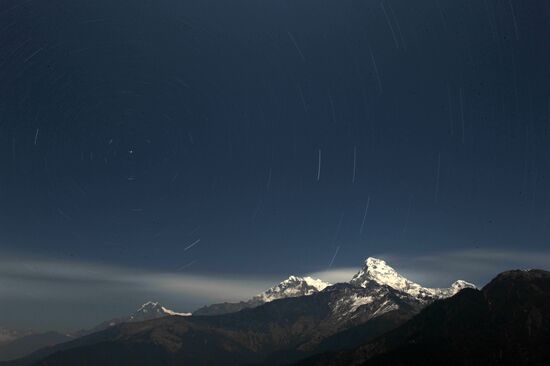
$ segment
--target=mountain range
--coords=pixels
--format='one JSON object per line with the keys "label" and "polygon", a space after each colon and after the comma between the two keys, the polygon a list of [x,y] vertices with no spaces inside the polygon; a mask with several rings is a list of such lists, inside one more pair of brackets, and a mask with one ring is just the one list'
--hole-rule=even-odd
{"label": "mountain range", "polygon": [[[178,313],[163,306],[158,302],[148,301],[130,315],[111,319],[103,322],[89,329],[83,329],[72,333],[48,332],[35,332],[31,330],[16,330],[5,328],[0,328],[0,361],[11,360],[22,357],[42,348],[46,348],[104,330],[121,323],[144,321],[169,316],[190,316],[192,313]],[[215,315],[239,311],[245,308],[251,308],[275,300],[288,297],[306,296],[322,290],[331,284],[309,277],[302,277],[290,276],[288,279],[248,300],[237,303],[226,303],[209,305],[195,311],[193,315]]]}
{"label": "mountain range", "polygon": [[[422,302],[429,302],[438,299],[449,297],[455,294],[463,288],[475,288],[475,285],[462,280],[455,281],[449,288],[430,288],[424,287],[406,278],[400,274],[383,260],[370,257],[365,260],[363,268],[351,279],[350,283],[359,287],[366,288],[372,283],[389,286],[395,290],[403,292]],[[247,300],[236,303],[223,303],[208,305],[194,311],[192,315],[219,315],[239,311],[246,308],[252,308],[278,299],[311,295],[321,291],[330,286],[330,283],[310,277],[298,277],[293,275],[277,285]]]}
{"label": "mountain range", "polygon": [[453,366],[502,365],[550,365],[550,276],[550,272],[539,270],[515,271],[501,273],[481,290],[467,289],[448,299],[437,301],[429,305],[409,321],[393,330],[354,349],[318,355],[297,364],[303,366],[313,365],[324,366],[365,365],[373,366],[408,365],[449,365]]}
{"label": "mountain range", "polygon": [[132,315],[107,322],[67,342],[43,348],[20,359],[0,364],[5,366],[126,365],[294,365],[298,366],[391,365],[550,365],[550,273],[542,270],[510,271],[502,273],[481,289],[477,289],[473,284],[460,280],[445,288],[424,287],[402,276],[382,259],[368,258],[359,272],[347,283],[330,284],[307,277],[292,277],[244,302],[219,304],[204,307],[191,314],[174,312],[155,302],[147,302]]}
{"label": "mountain range", "polygon": [[113,365],[238,364],[281,364],[294,362],[320,353],[340,350],[358,346],[397,327],[413,317],[433,301],[453,295],[462,289],[476,287],[464,281],[457,281],[447,289],[436,289],[426,288],[407,279],[399,274],[383,260],[368,257],[363,267],[349,283],[341,283],[333,285],[307,277],[302,278],[293,276],[247,301],[235,304],[219,304],[199,309],[190,316],[178,316],[165,312],[159,304],[149,303],[144,308],[148,316],[154,315],[151,320],[131,316],[125,321],[115,321],[103,326],[103,330],[93,332],[66,343],[38,351],[12,364],[19,365],[42,364],[46,365],[91,364]]}

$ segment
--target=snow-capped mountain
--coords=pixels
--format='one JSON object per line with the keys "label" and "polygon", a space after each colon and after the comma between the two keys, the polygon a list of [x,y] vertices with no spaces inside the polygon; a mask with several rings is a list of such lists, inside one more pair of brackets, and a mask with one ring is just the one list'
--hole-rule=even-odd
{"label": "snow-capped mountain", "polygon": [[[395,309],[399,306],[394,299],[399,298],[416,309],[418,301],[424,305],[432,301],[452,296],[465,288],[475,288],[475,285],[462,280],[455,281],[449,288],[432,288],[424,287],[406,278],[400,274],[383,260],[370,257],[365,260],[363,268],[349,281],[351,285],[361,287],[370,291],[360,291],[356,294],[352,291],[334,304],[335,310],[350,315],[363,305],[368,305],[373,317]],[[318,279],[314,279],[310,277],[304,277],[290,276],[288,279],[248,300],[237,303],[225,303],[209,305],[195,311],[192,315],[217,315],[239,311],[246,308],[252,308],[275,300],[292,297],[307,296],[320,292],[333,285]],[[393,290],[391,300],[385,288],[386,286]]]}
{"label": "snow-capped mountain", "polygon": [[[428,304],[435,300],[449,297],[454,295],[464,288],[476,288],[473,284],[460,280],[456,281],[448,288],[430,288],[424,287],[408,279],[401,275],[384,261],[380,259],[370,257],[365,260],[363,268],[353,277],[350,283],[353,287],[343,291],[344,287],[339,291],[339,296],[334,298],[329,305],[336,319],[351,321],[358,317],[364,322],[392,312],[401,312],[409,315],[414,314]],[[329,292],[341,284],[327,288],[324,292]]]}
{"label": "snow-capped mountain", "polygon": [[310,277],[298,277],[292,275],[285,280],[248,300],[237,303],[226,303],[214,304],[203,307],[193,312],[193,315],[217,315],[239,311],[246,308],[252,308],[279,299],[303,296],[308,296],[320,292],[332,284]]}
{"label": "snow-capped mountain", "polygon": [[370,283],[374,282],[381,285],[386,285],[392,288],[410,295],[424,301],[431,301],[452,296],[465,288],[476,288],[476,286],[463,280],[459,280],[455,282],[448,288],[430,288],[424,287],[400,275],[395,269],[390,266],[383,260],[370,257],[365,262],[363,268],[354,276],[350,282],[351,284],[363,287],[367,287]]}
{"label": "snow-capped mountain", "polygon": [[330,285],[330,284],[319,279],[315,279],[311,277],[301,277],[291,276],[274,287],[273,287],[254,297],[254,299],[258,299],[264,303],[283,298],[302,296],[307,296],[323,290]]}
{"label": "snow-capped mountain", "polygon": [[175,316],[173,315],[182,316],[188,316],[192,314],[188,313],[178,313],[164,307],[157,302],[148,301],[144,304],[135,312],[129,317],[127,321],[142,321],[147,320],[154,319],[166,316]]}

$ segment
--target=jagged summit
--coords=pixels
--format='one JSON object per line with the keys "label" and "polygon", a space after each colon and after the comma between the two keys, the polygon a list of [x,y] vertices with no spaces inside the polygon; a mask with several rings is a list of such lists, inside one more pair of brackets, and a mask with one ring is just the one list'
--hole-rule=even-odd
{"label": "jagged summit", "polygon": [[477,286],[462,280],[455,281],[449,288],[430,288],[424,287],[406,278],[400,274],[392,267],[387,264],[384,260],[376,258],[370,257],[365,260],[364,267],[354,276],[350,282],[355,285],[363,287],[367,287],[372,282],[379,284],[388,286],[423,300],[431,300],[449,297],[455,294],[465,288],[474,288]]}
{"label": "jagged summit", "polygon": [[331,285],[330,284],[319,279],[315,279],[311,277],[298,277],[291,274],[286,280],[256,296],[254,298],[262,301],[263,302],[268,302],[282,298],[302,296],[307,296],[320,291]]}
{"label": "jagged summit", "polygon": [[149,301],[144,303],[141,307],[128,318],[128,321],[142,321],[167,316],[177,315],[178,316],[188,316],[191,314],[185,313],[178,313],[164,307],[157,302]]}

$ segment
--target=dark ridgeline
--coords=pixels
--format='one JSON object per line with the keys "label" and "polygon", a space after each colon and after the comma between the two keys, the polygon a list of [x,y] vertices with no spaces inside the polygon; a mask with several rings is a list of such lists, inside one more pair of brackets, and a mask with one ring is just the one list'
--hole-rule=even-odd
{"label": "dark ridgeline", "polygon": [[230,303],[228,302],[208,305],[196,310],[193,315],[199,316],[203,316],[220,315],[240,311],[244,309],[251,308],[261,305],[261,303],[253,300],[248,300],[235,303]]}
{"label": "dark ridgeline", "polygon": [[[423,304],[417,299],[387,286],[371,283],[365,288],[349,284],[337,284],[313,295],[277,300],[255,308],[218,316],[169,317],[143,322],[122,324],[42,352],[8,365],[64,366],[69,365],[246,365],[250,364],[281,365],[296,362],[302,365],[548,365],[550,357],[550,273],[542,270],[504,272],[499,275],[481,290],[466,288],[451,298],[435,301],[419,312]],[[373,296],[375,303],[362,305],[352,312],[353,304],[348,302],[341,308],[334,305],[355,296]],[[398,310],[385,312],[381,317],[374,314],[385,304],[398,304]]]}

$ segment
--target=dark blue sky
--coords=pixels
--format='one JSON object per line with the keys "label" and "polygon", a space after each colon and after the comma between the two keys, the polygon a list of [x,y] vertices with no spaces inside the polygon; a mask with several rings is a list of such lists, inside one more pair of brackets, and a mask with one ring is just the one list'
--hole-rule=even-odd
{"label": "dark blue sky", "polygon": [[339,246],[333,267],[357,266],[368,254],[389,253],[402,256],[474,249],[540,252],[547,249],[550,223],[550,5],[545,0],[445,0],[385,1],[355,0],[169,0],[75,0],[27,1],[5,0],[0,5],[0,250],[11,255],[39,257],[170,271],[265,274],[304,273],[326,269]]}

